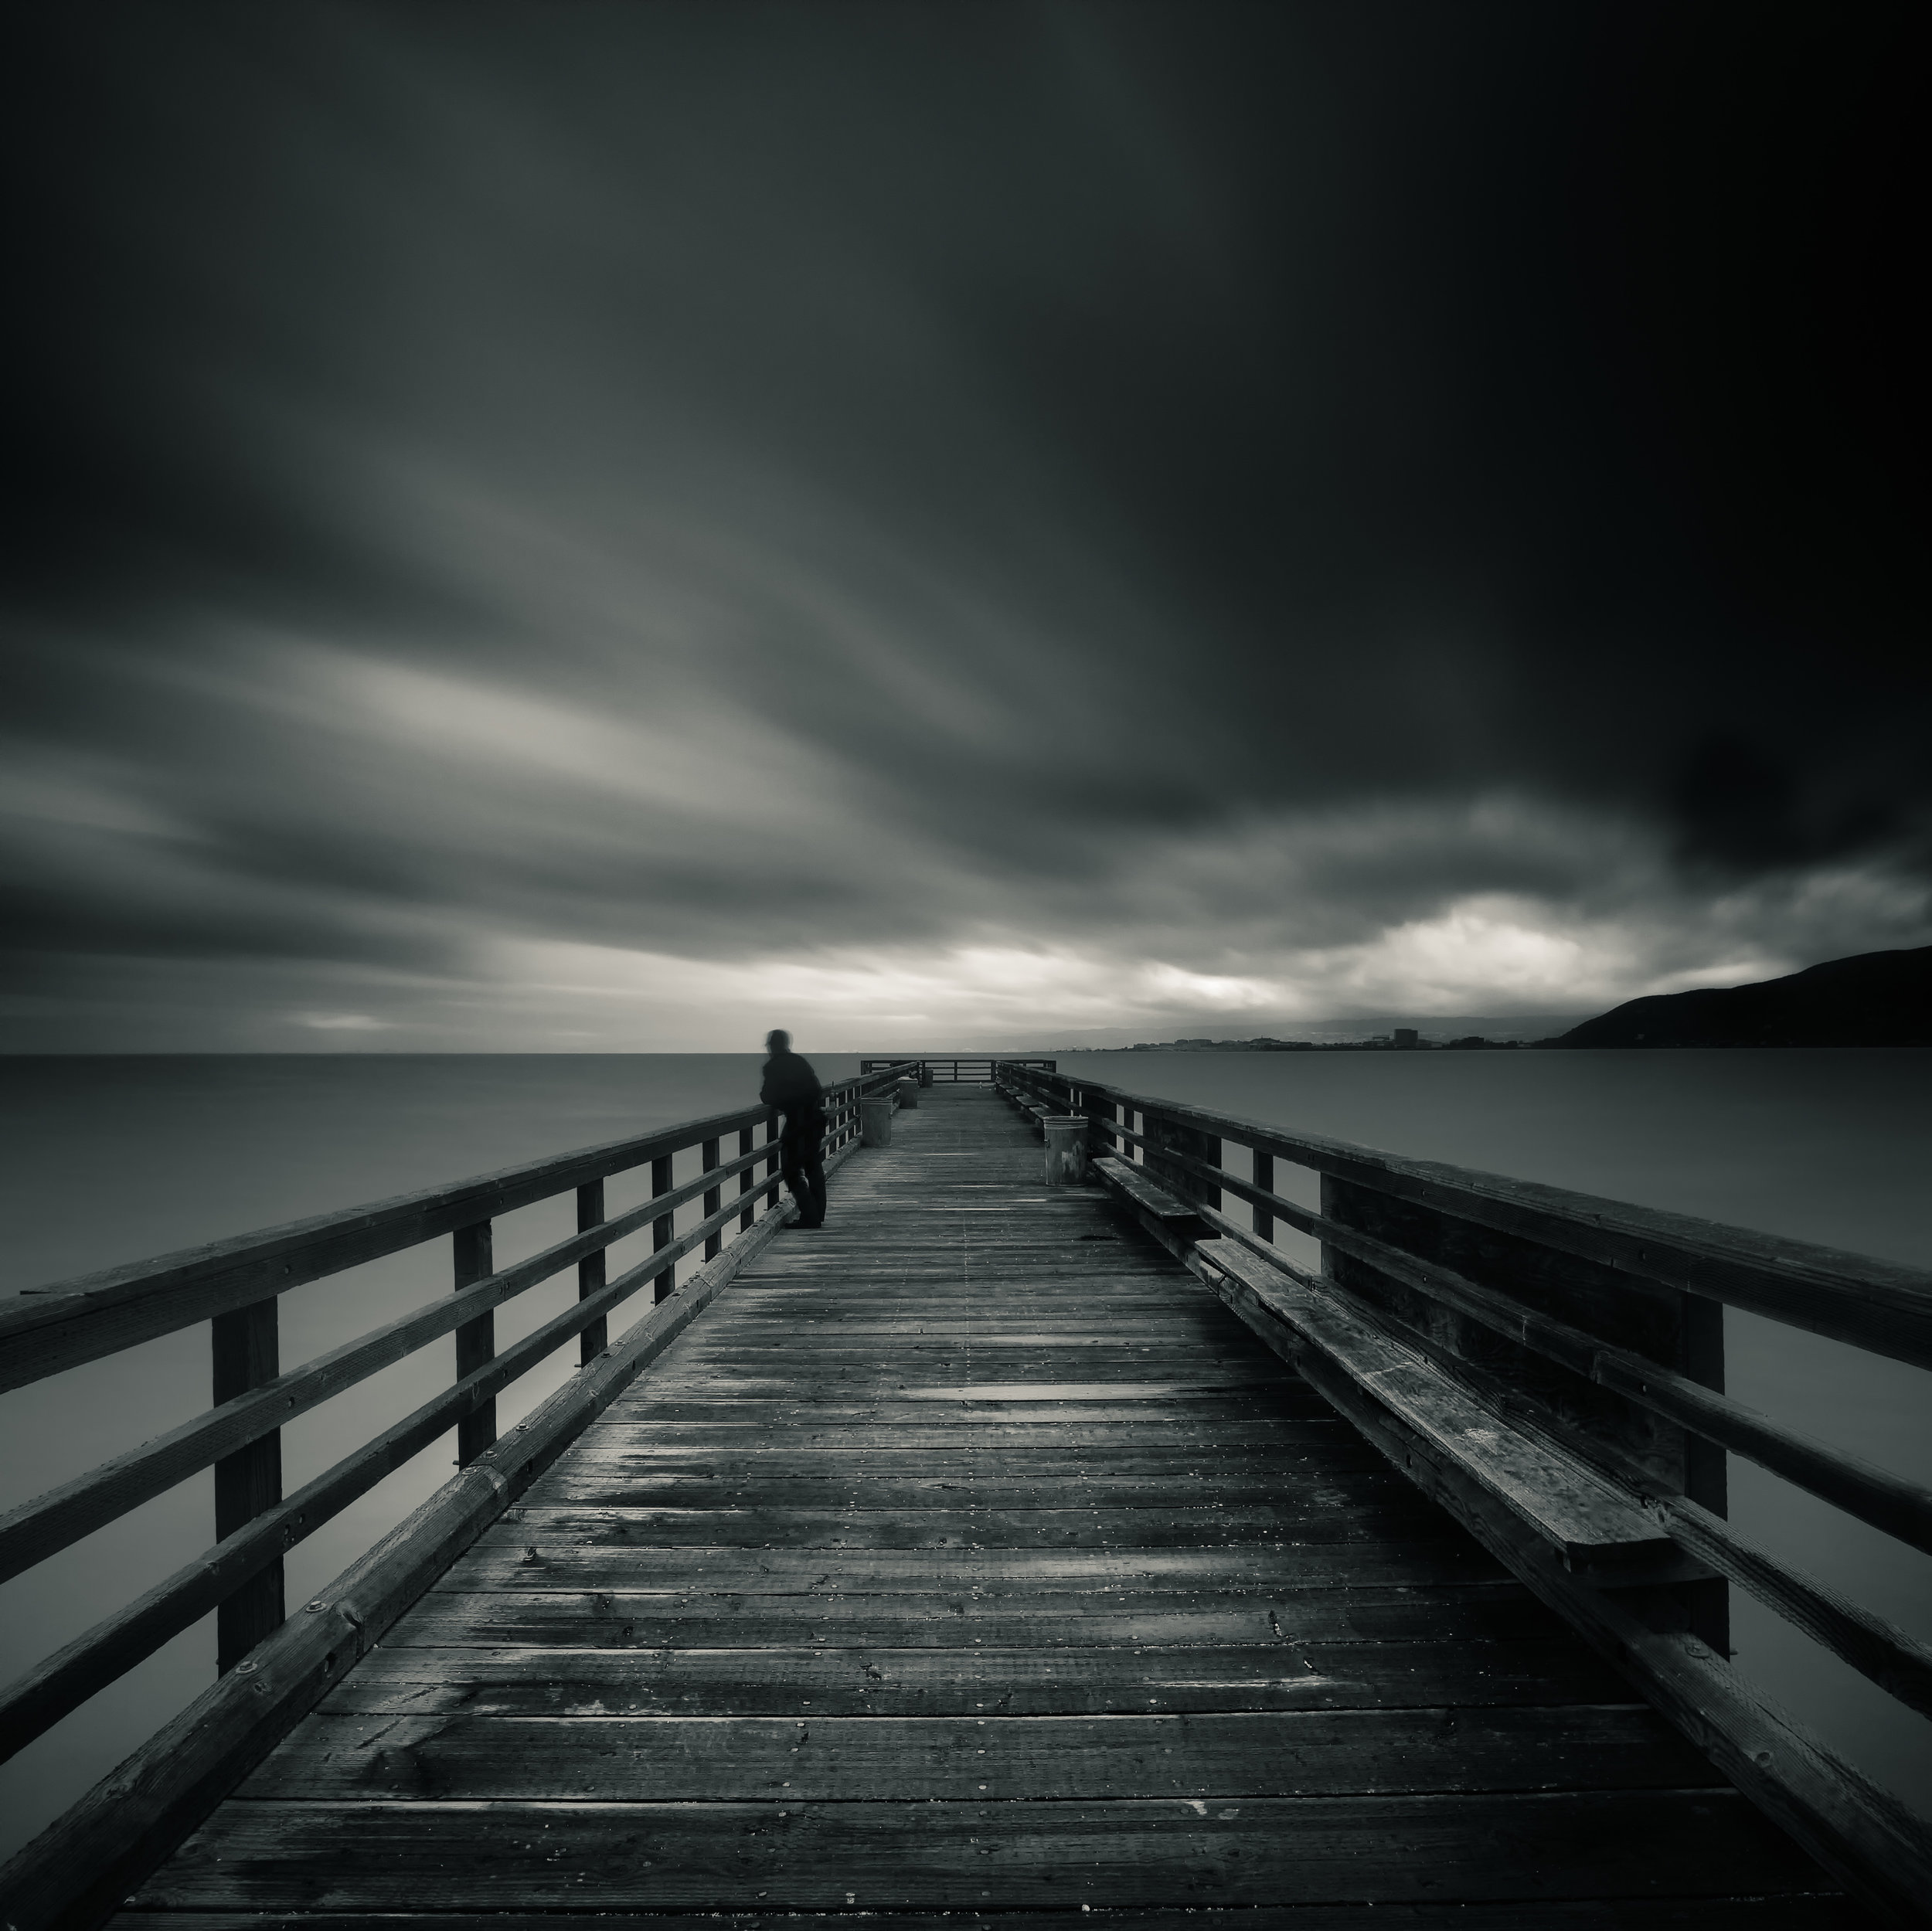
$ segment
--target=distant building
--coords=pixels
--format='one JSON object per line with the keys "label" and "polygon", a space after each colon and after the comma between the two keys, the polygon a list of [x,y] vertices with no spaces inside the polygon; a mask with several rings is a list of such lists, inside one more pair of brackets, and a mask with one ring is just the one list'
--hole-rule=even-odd
{"label": "distant building", "polygon": [[1417,1048],[1419,1044],[1419,1030],[1413,1028],[1396,1028],[1393,1033],[1393,1044],[1398,1048]]}

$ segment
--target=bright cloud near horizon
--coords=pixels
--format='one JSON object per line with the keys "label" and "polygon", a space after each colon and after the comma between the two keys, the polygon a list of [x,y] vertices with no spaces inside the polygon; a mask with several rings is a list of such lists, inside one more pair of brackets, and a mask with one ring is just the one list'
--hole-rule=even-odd
{"label": "bright cloud near horizon", "polygon": [[376,1],[184,12],[43,9],[22,36],[6,134],[41,192],[19,280],[25,325],[0,750],[1,1050],[748,1050],[775,1023],[828,1049],[1246,1034],[1356,1015],[1556,1015],[1932,939],[1932,784],[1920,566],[1893,403],[1904,270],[1885,202],[1896,64],[1872,36],[1764,30],[1742,49],[1658,6],[1201,6],[421,8]]}

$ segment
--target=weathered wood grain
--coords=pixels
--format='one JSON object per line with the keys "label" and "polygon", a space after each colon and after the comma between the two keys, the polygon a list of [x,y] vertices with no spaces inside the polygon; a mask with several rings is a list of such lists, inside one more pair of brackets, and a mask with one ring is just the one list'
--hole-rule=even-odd
{"label": "weathered wood grain", "polygon": [[1375,1708],[1432,1709],[1626,1702],[1628,1689],[1583,1644],[1567,1637],[1485,1644],[1453,1640],[1200,1644],[1175,1653],[1141,1644],[1059,1652],[1038,1647],[829,1649],[774,1644],[757,1647],[592,1650],[464,1645],[415,1648],[388,1643],[366,1658],[320,1706],[329,1713],[547,1716],[623,1715],[1092,1715],[1158,1712]]}
{"label": "weathered wood grain", "polygon": [[1526,1931],[1532,1925],[1687,1923],[1706,1931],[1852,1923],[1816,1867],[1747,1808],[1475,1539],[1384,1470],[1314,1388],[1259,1347],[1203,1286],[1121,1220],[1097,1190],[1044,1190],[1026,1126],[989,1093],[930,1095],[842,1174],[825,1232],[777,1241],[668,1355],[461,1555],[137,1899],[150,1925],[425,1919],[539,1914],[557,1926],[600,1914],[867,1912],[869,1926],[996,1912],[1005,1931],[1109,1909],[1129,1925],[1218,1906],[1242,1909],[1243,1931],[1403,1923]]}
{"label": "weathered wood grain", "polygon": [[1816,1888],[1813,1868],[1733,1793],[1641,1790],[1505,1795],[1145,1800],[1116,1803],[757,1804],[227,1804],[135,1897],[135,1909],[533,1909],[563,1900],[580,1907],[664,1910],[983,1909],[1110,1907],[1192,1898],[1202,1906],[1552,1897],[1730,1895],[1747,1870],[1760,1895]]}
{"label": "weathered wood grain", "polygon": [[[1250,1907],[1242,1911],[1239,1931],[1867,1931],[1871,1920],[1862,1909],[1841,1895],[1793,1894],[1770,1897],[1640,1899],[1383,1904],[1369,1921],[1366,1903]],[[385,1912],[379,1921],[386,1931],[665,1931],[662,1916],[622,1912]],[[115,1919],[117,1931],[372,1931],[367,1915],[304,1910],[298,1913],[245,1911],[219,1913],[124,1912]],[[1110,1909],[1106,1923],[1114,1931],[1205,1931],[1194,1906]],[[1070,1931],[1070,1917],[1066,1911],[1001,1911],[997,1931]],[[864,1931],[934,1931],[930,1914],[866,1911]],[[767,1917],[764,1906],[733,1916],[742,1931],[794,1926],[791,1914],[781,1911]],[[961,1924],[992,1923],[964,1911]]]}
{"label": "weathered wood grain", "polygon": [[1283,1588],[1423,1587],[1483,1579],[1503,1573],[1495,1560],[1466,1538],[1443,1531],[1432,1539],[1386,1543],[1186,1547],[1032,1549],[965,1546],[955,1553],[943,1550],[658,1546],[645,1549],[563,1546],[472,1548],[446,1576],[441,1586],[454,1589],[545,1586],[576,1591],[647,1586],[669,1589],[702,1586],[737,1593],[888,1593],[1049,1586],[1076,1594],[1156,1581],[1172,1586]]}
{"label": "weathered wood grain", "polygon": [[1066,1800],[1148,1797],[1337,1796],[1427,1792],[1699,1787],[1719,1782],[1707,1763],[1646,1707],[1619,1706],[1083,1715],[910,1717],[883,1713],[715,1719],[655,1716],[551,1718],[399,1714],[311,1715],[237,1790],[238,1798],[300,1803],[342,1799],[613,1800],[630,1803],[752,1799],[789,1790],[796,1801]]}
{"label": "weathered wood grain", "polygon": [[875,1647],[1089,1648],[1106,1645],[1175,1648],[1249,1644],[1285,1650],[1310,1640],[1491,1642],[1555,1637],[1562,1627],[1551,1613],[1513,1582],[1420,1589],[1411,1586],[1324,1589],[1165,1589],[1123,1586],[1101,1593],[1057,1589],[770,1594],[727,1589],[449,1590],[427,1596],[386,1640],[389,1644],[512,1644],[569,1649],[731,1647],[804,1644],[838,1648]]}
{"label": "weathered wood grain", "polygon": [[1277,1501],[1122,1508],[1086,1505],[1049,1508],[844,1508],[791,1502],[784,1506],[652,1508],[549,1506],[525,1508],[479,1538],[478,1550],[526,1550],[704,1548],[923,1550],[970,1545],[1012,1550],[1076,1548],[1112,1550],[1221,1548],[1240,1545],[1380,1543],[1403,1535],[1440,1538],[1440,1515],[1411,1489],[1372,1501],[1352,1501],[1325,1491]]}
{"label": "weathered wood grain", "polygon": [[1301,1346],[1346,1376],[1371,1400],[1390,1410],[1405,1426],[1459,1463],[1474,1480],[1573,1563],[1627,1560],[1634,1554],[1669,1548],[1669,1538],[1631,1500],[1574,1457],[1509,1430],[1433,1364],[1397,1345],[1342,1293],[1262,1262],[1232,1239],[1202,1243],[1198,1251],[1209,1268],[1218,1272],[1230,1306],[1252,1320],[1264,1336],[1276,1325],[1290,1331]]}
{"label": "weathered wood grain", "polygon": [[1116,1464],[1087,1458],[1027,1477],[1003,1467],[985,1470],[980,1458],[957,1456],[917,1480],[907,1480],[876,1458],[818,1452],[806,1467],[767,1459],[762,1467],[736,1465],[713,1472],[682,1464],[669,1473],[643,1457],[578,1459],[547,1478],[531,1503],[556,1507],[575,1502],[618,1509],[757,1507],[769,1510],[821,1509],[835,1504],[868,1511],[936,1507],[1039,1510],[1080,1506],[1173,1511],[1177,1491],[1185,1493],[1192,1511],[1223,1504],[1264,1507],[1287,1516],[1346,1503],[1411,1501],[1414,1492],[1386,1468],[1330,1456],[1292,1457],[1311,1484],[1305,1496],[1284,1497],[1281,1465],[1271,1460],[1257,1468],[1251,1460],[1190,1466],[1172,1455],[1157,1458],[1165,1466],[1140,1474],[1111,1472]]}

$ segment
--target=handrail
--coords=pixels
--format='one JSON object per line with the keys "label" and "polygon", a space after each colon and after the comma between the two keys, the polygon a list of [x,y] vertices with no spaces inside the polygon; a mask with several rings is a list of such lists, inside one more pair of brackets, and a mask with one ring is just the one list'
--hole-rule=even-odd
{"label": "handrail", "polygon": [[1932,1272],[1796,1239],[1444,1163],[1410,1159],[1340,1141],[1287,1132],[1267,1124],[1060,1073],[1047,1076],[1057,1086],[1175,1121],[1341,1178],[1664,1285],[1713,1299],[1920,1367],[1932,1368]]}
{"label": "handrail", "polygon": [[[1724,1448],[1740,1453],[1917,1549],[1932,1552],[1932,1488],[1896,1475],[1855,1454],[1817,1441],[1719,1392],[1445,1268],[1338,1222],[1178,1149],[1162,1149],[1149,1137],[1114,1124],[1106,1128],[1117,1137],[1155,1147],[1158,1158],[1267,1210],[1302,1232],[1362,1260],[1510,1340]],[[1233,1222],[1217,1222],[1260,1252],[1266,1249]]]}
{"label": "handrail", "polygon": [[[1337,1180],[1426,1211],[1433,1223],[1461,1220],[1664,1287],[1738,1305],[1893,1358],[1926,1365],[1932,1321],[1932,1274],[1857,1255],[1438,1163],[1412,1161],[1073,1076],[1013,1068],[1002,1084],[1090,1122],[1091,1136],[1151,1174],[1175,1175],[1196,1228],[1216,1232],[1298,1276],[1273,1244],[1276,1220],[1322,1242],[1325,1253],[1350,1256],[1389,1282],[1721,1450],[1740,1453],[1912,1547],[1932,1552],[1932,1490],[1780,1423],[1692,1377],[1460,1270],[1335,1217],[1325,1181]],[[1733,1582],[1914,1711],[1932,1716],[1932,1648],[1738,1534],[1713,1510],[1591,1436],[1534,1391],[1511,1385],[1503,1369],[1479,1370],[1413,1321],[1400,1321],[1401,1340],[1453,1375],[1508,1423],[1584,1460],[1624,1489],[1681,1551]],[[1272,1161],[1278,1155],[1325,1175],[1324,1212],[1312,1211],[1274,1190]],[[1230,1171],[1218,1150],[1230,1138],[1255,1151],[1257,1178]],[[1369,1317],[1378,1311],[1325,1271],[1320,1290]],[[1170,1125],[1206,1137],[1213,1157],[1160,1131]],[[1251,1228],[1220,1209],[1223,1193],[1250,1205]]]}
{"label": "handrail", "polygon": [[770,1119],[769,1109],[753,1107],[289,1223],[27,1290],[0,1308],[0,1392],[231,1310],[496,1216]]}
{"label": "handrail", "polygon": [[[910,1066],[917,1068],[922,1083],[990,1084],[995,1083],[1000,1069],[1009,1066],[1024,1066],[1052,1073],[1056,1069],[1056,1061],[1050,1058],[985,1054],[979,1055],[923,1055],[910,1060],[890,1060],[862,1057],[859,1069],[862,1076],[879,1067]],[[970,1075],[961,1069],[972,1069]]]}
{"label": "handrail", "polygon": [[[574,1261],[605,1248],[768,1157],[761,1149],[720,1164],[679,1187],[486,1277],[474,1287],[423,1306],[203,1414],[0,1516],[0,1583],[9,1579],[120,1515],[416,1351],[427,1342],[555,1276]],[[653,1257],[653,1269],[666,1264],[662,1252]]]}
{"label": "handrail", "polygon": [[[675,1263],[702,1246],[707,1262],[719,1255],[732,1223],[742,1236],[778,1198],[777,1120],[759,1105],[54,1284],[0,1311],[0,1389],[13,1388],[205,1319],[254,1323],[270,1365],[247,1386],[187,1422],[0,1515],[0,1581],[16,1576],[212,1464],[219,1471],[270,1450],[271,1487],[237,1524],[218,1525],[214,1545],[0,1691],[0,1759],[12,1754],[213,1607],[221,1610],[223,1669],[281,1621],[280,1567],[282,1555],[454,1425],[475,1433],[458,1458],[467,1464],[495,1440],[494,1396],[574,1337],[585,1336],[587,1362],[601,1358],[607,1313],[648,1285],[659,1302],[674,1291]],[[283,1374],[274,1372],[275,1297],[281,1291],[447,1233],[456,1241],[457,1289]],[[279,1492],[281,1426],[454,1330],[459,1338],[456,1382],[285,1498]],[[493,1216],[577,1189],[580,1231],[500,1271],[487,1266]],[[580,1268],[578,1300],[499,1353],[488,1326],[493,1310],[575,1263]],[[858,1138],[859,1100],[900,1076],[901,1061],[826,1088],[828,1157]],[[654,1191],[641,1204],[603,1219],[602,1181],[650,1161]],[[603,1278],[606,1250],[650,1226],[654,1250],[613,1280]],[[696,1146],[704,1170],[674,1185],[672,1158]],[[672,1216],[701,1199],[703,1218],[679,1236]],[[722,1158],[719,1142],[735,1130],[740,1151]],[[740,1191],[726,1205],[723,1183],[736,1175]],[[485,1261],[479,1278],[465,1274],[476,1256]]]}

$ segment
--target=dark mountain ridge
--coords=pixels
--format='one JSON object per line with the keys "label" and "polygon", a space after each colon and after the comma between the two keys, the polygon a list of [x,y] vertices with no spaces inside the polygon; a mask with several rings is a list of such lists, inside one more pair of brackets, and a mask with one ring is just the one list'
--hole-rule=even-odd
{"label": "dark mountain ridge", "polygon": [[1727,988],[1703,989],[1634,999],[1539,1045],[1560,1047],[1865,1046],[1932,1046],[1932,947],[1869,953],[1821,964],[1784,977]]}

